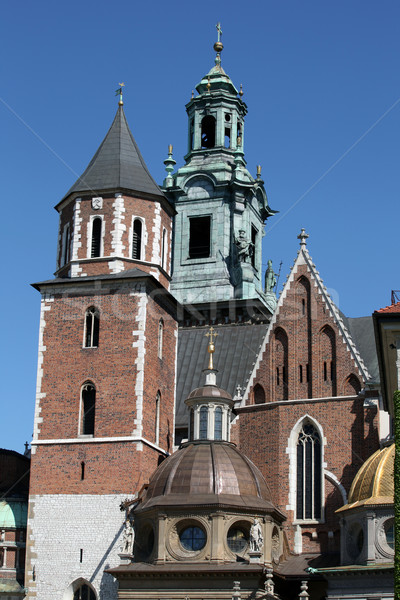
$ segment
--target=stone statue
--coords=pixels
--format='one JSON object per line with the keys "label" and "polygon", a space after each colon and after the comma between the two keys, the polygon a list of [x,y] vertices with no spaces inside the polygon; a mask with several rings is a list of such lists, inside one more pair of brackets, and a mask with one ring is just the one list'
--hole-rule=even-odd
{"label": "stone statue", "polygon": [[248,262],[248,260],[253,254],[254,250],[254,246],[252,242],[248,241],[245,237],[245,230],[239,230],[239,236],[235,238],[235,242],[237,249],[238,254],[238,258],[240,262]]}
{"label": "stone statue", "polygon": [[257,552],[261,552],[263,545],[263,538],[261,526],[259,521],[256,517],[250,529],[250,551]]}
{"label": "stone statue", "polygon": [[276,284],[276,276],[273,270],[272,265],[272,261],[268,259],[268,264],[267,269],[265,273],[265,293],[272,292]]}
{"label": "stone statue", "polygon": [[125,526],[123,534],[123,540],[122,553],[125,554],[129,554],[129,555],[133,554],[134,538],[134,530],[133,521],[129,515],[127,515],[125,521]]}

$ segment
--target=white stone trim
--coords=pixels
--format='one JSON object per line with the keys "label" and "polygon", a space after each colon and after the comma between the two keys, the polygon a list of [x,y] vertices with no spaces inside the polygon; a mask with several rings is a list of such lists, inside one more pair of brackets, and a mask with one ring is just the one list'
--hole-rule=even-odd
{"label": "white stone trim", "polygon": [[73,214],[73,239],[71,259],[76,262],[79,259],[78,254],[78,249],[82,247],[81,238],[81,225],[82,221],[81,214],[81,198],[76,198],[75,202]]}
{"label": "white stone trim", "polygon": [[139,444],[143,444],[163,453],[168,455],[168,451],[153,442],[150,441],[143,437],[126,436],[112,437],[103,437],[81,436],[83,437],[69,438],[38,440],[33,440],[31,446],[50,445],[86,444],[96,443],[127,442]]}
{"label": "white stone trim", "polygon": [[136,320],[137,328],[131,332],[134,339],[132,343],[132,347],[137,349],[137,357],[135,361],[137,371],[135,387],[136,401],[136,418],[134,421],[136,427],[131,434],[136,437],[141,437],[143,432],[143,407],[144,385],[144,371],[146,348],[146,323],[148,298],[145,292],[145,286],[142,284],[137,284],[129,295],[137,298],[138,302],[138,308]]}
{"label": "white stone trim", "polygon": [[[43,294],[41,301],[41,308],[39,330],[38,353],[37,379],[36,386],[36,396],[33,433],[33,441],[37,440],[40,430],[40,425],[44,419],[40,415],[41,411],[40,402],[42,398],[46,397],[46,394],[42,392],[43,364],[46,347],[43,340],[45,327],[46,323],[45,318],[45,313],[51,310],[52,304],[54,301],[54,296],[47,294]],[[32,448],[32,454],[35,452]]]}
{"label": "white stone trim", "polygon": [[112,222],[114,227],[111,232],[111,256],[123,256],[126,248],[122,240],[123,233],[126,231],[125,218],[125,212],[126,212],[123,195],[120,193],[115,194],[115,199],[113,203],[113,218]]}

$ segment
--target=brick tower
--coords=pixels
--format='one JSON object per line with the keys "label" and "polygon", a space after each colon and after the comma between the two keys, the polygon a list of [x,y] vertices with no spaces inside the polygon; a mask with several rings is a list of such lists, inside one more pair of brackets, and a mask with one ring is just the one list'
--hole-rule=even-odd
{"label": "brick tower", "polygon": [[41,306],[37,391],[34,428],[27,550],[27,576],[28,598],[61,599],[117,597],[112,576],[104,574],[104,568],[119,565],[124,523],[120,503],[140,490],[163,456],[172,451],[174,419],[175,360],[177,331],[175,302],[169,291],[173,209],[150,175],[126,121],[121,94],[117,113],[109,131],[86,170],[56,207],[60,216],[56,273],[54,279],[34,285],[42,295]]}

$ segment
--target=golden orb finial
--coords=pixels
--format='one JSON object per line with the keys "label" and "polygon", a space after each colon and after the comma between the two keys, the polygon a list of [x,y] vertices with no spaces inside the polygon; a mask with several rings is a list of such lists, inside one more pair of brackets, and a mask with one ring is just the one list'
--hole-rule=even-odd
{"label": "golden orb finial", "polygon": [[212,326],[211,325],[209,332],[204,335],[209,338],[209,341],[207,350],[209,354],[209,360],[208,369],[212,370],[214,369],[213,364],[213,354],[215,351],[215,338],[218,334]]}

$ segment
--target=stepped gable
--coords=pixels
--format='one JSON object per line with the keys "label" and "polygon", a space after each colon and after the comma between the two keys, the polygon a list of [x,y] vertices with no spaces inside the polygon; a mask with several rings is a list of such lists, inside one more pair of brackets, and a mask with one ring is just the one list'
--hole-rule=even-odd
{"label": "stepped gable", "polygon": [[165,197],[152,177],[147,167],[128,125],[123,108],[120,104],[113,122],[106,136],[84,172],[77,180],[64,197],[64,201],[71,193],[95,192],[124,189],[147,195],[165,198]]}

